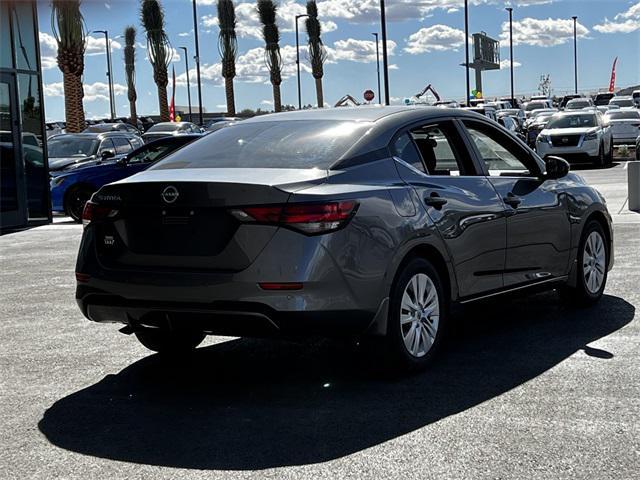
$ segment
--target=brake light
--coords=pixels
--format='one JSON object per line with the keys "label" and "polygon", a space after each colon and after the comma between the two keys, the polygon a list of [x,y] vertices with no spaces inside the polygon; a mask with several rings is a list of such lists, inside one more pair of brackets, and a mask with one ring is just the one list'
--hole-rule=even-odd
{"label": "brake light", "polygon": [[82,222],[84,227],[88,226],[92,221],[103,220],[115,216],[118,212],[118,210],[113,209],[110,207],[102,206],[90,201],[88,201],[85,205],[82,216]]}
{"label": "brake light", "polygon": [[241,209],[234,209],[230,212],[239,220],[246,223],[254,223],[278,225],[294,229],[309,234],[327,233],[343,227],[356,212],[358,203],[354,201],[344,201],[321,203],[306,203],[250,207],[245,207]]}

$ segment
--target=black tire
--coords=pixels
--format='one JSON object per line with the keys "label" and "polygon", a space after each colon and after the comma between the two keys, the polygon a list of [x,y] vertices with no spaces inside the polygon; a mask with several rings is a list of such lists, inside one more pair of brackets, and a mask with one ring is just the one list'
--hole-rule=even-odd
{"label": "black tire", "polygon": [[[597,302],[602,296],[605,289],[608,276],[609,252],[609,248],[604,230],[601,224],[598,221],[592,220],[585,226],[580,242],[576,266],[577,270],[576,287],[565,286],[558,290],[563,299],[576,306],[588,306]],[[584,264],[585,258],[585,247],[590,236],[595,231],[602,240],[604,247],[604,263],[602,283],[596,291],[591,291],[587,284]]]}
{"label": "black tire", "polygon": [[204,339],[206,335],[201,332],[186,330],[179,330],[171,331],[161,328],[153,329],[149,328],[135,332],[137,338],[143,346],[152,351],[167,355],[173,355],[188,354],[194,350]]}
{"label": "black tire", "polygon": [[604,150],[604,146],[605,145],[601,144],[599,150],[598,156],[594,159],[594,165],[600,168],[604,167],[606,162]]}
{"label": "black tire", "polygon": [[608,165],[612,165],[613,163],[614,152],[613,141],[612,143],[611,141],[610,146],[608,153],[606,157],[606,164]]}
{"label": "black tire", "polygon": [[[446,294],[439,274],[430,262],[421,258],[415,258],[406,265],[399,274],[391,290],[390,303],[388,318],[387,332],[385,340],[388,354],[392,362],[393,367],[402,371],[417,371],[425,368],[432,363],[438,352],[446,335],[448,324],[449,299]],[[434,338],[431,345],[423,355],[417,356],[411,353],[405,343],[405,337],[410,329],[414,328],[413,321],[402,326],[401,321],[401,312],[403,295],[413,277],[419,274],[423,274],[427,276],[436,292],[439,309]],[[428,321],[431,329],[434,325],[433,318],[420,317],[419,321],[415,319],[415,326]],[[423,340],[426,346],[427,339]],[[425,332],[429,331],[425,326]]]}
{"label": "black tire", "polygon": [[64,208],[66,214],[78,223],[82,223],[82,215],[86,202],[89,201],[94,192],[86,186],[75,186],[70,189],[65,196]]}

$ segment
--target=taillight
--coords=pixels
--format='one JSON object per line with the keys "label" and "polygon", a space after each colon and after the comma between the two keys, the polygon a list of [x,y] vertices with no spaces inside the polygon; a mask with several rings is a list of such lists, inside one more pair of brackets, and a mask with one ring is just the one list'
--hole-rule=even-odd
{"label": "taillight", "polygon": [[327,233],[343,227],[356,212],[358,204],[355,200],[321,203],[306,203],[248,207],[230,210],[232,214],[239,220],[245,223],[254,223],[278,225],[294,229],[309,234]]}
{"label": "taillight", "polygon": [[118,213],[118,210],[112,209],[111,207],[103,206],[97,204],[90,201],[87,201],[85,205],[82,216],[82,222],[85,227],[94,221],[102,220],[113,217]]}

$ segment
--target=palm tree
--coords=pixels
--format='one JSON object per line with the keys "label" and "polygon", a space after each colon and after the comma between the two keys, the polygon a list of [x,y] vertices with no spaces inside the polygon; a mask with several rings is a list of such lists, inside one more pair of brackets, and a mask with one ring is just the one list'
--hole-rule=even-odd
{"label": "palm tree", "polygon": [[84,67],[84,60],[86,33],[84,20],[80,11],[80,0],[53,0],[51,21],[52,25],[52,31],[56,39],[58,48],[57,63],[63,75],[63,82],[65,98],[65,108],[66,130],[70,133],[77,133],[82,131],[86,128],[83,106],[83,89],[82,78]]}
{"label": "palm tree", "polygon": [[327,57],[326,51],[321,39],[321,25],[318,19],[318,12],[317,5],[315,0],[311,0],[307,2],[306,8],[308,16],[305,23],[308,36],[309,59],[312,67],[312,74],[315,79],[317,98],[317,106],[321,109],[324,105],[322,81],[323,73],[323,65]]}
{"label": "palm tree", "polygon": [[149,59],[154,71],[154,80],[157,86],[160,116],[162,121],[169,121],[169,111],[167,97],[167,93],[168,75],[167,70],[172,58],[173,52],[167,35],[164,30],[164,13],[158,0],[142,0],[141,5],[141,18],[142,24],[146,31],[147,39],[147,50]]}
{"label": "palm tree", "polygon": [[257,0],[257,7],[260,20],[263,25],[263,35],[265,42],[265,62],[270,72],[270,79],[273,86],[274,108],[275,112],[281,112],[281,96],[280,87],[282,80],[281,74],[283,67],[279,44],[280,36],[278,27],[276,23],[277,5],[273,0]]}
{"label": "palm tree", "polygon": [[235,8],[232,0],[218,0],[217,5],[218,18],[220,31],[218,45],[222,66],[222,75],[225,80],[225,86],[228,115],[235,115],[235,108],[233,78],[236,74],[235,64],[237,55],[237,42],[235,29],[236,25],[236,21]]}
{"label": "palm tree", "polygon": [[136,29],[132,25],[125,28],[124,36],[125,38],[124,59],[128,93],[128,98],[130,105],[130,120],[131,124],[137,126],[137,115],[136,106],[137,94],[135,86],[135,51]]}

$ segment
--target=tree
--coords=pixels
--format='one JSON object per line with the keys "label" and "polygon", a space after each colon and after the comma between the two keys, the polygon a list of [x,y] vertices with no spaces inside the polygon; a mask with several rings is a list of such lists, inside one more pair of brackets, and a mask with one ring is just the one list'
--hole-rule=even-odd
{"label": "tree", "polygon": [[157,86],[158,93],[159,109],[161,121],[169,121],[169,113],[167,97],[168,67],[172,59],[173,53],[168,37],[164,30],[164,13],[158,0],[142,0],[141,5],[141,22],[146,31],[147,39],[147,53],[154,72],[154,80]]}
{"label": "tree", "polygon": [[52,31],[56,39],[58,48],[57,63],[63,75],[63,81],[65,100],[65,108],[66,130],[70,133],[82,132],[86,128],[83,105],[83,90],[82,77],[84,69],[84,60],[86,33],[84,22],[80,9],[80,0],[53,0],[51,21],[52,25]]}
{"label": "tree", "polygon": [[273,88],[274,106],[275,112],[281,112],[281,96],[280,87],[282,80],[281,72],[283,67],[279,44],[280,36],[278,27],[276,23],[277,5],[273,0],[257,0],[257,7],[260,20],[263,25],[263,37],[265,41],[265,61],[270,73],[270,78]]}
{"label": "tree", "polygon": [[233,79],[236,74],[235,64],[237,56],[237,41],[235,29],[236,25],[236,21],[235,8],[232,0],[218,0],[217,5],[217,10],[220,29],[218,43],[219,52],[221,57],[222,71],[222,75],[225,81],[225,89],[228,115],[235,115],[235,107]]}
{"label": "tree", "polygon": [[136,29],[132,25],[125,28],[124,36],[125,38],[124,59],[128,93],[128,98],[130,106],[130,123],[137,126],[137,115],[136,106],[137,94],[135,86],[135,49]]}
{"label": "tree", "polygon": [[322,81],[323,73],[323,65],[327,57],[326,51],[321,39],[321,25],[318,19],[318,12],[317,5],[315,0],[311,0],[307,2],[306,8],[308,16],[305,23],[308,36],[308,46],[309,58],[312,69],[312,74],[315,79],[317,99],[317,106],[321,109],[324,105]]}

